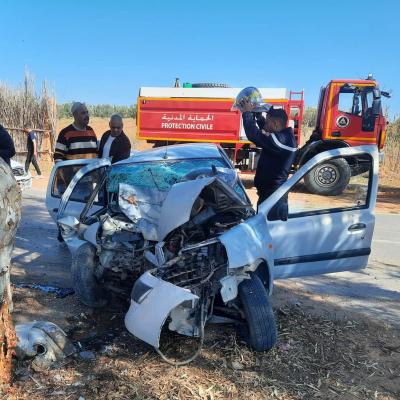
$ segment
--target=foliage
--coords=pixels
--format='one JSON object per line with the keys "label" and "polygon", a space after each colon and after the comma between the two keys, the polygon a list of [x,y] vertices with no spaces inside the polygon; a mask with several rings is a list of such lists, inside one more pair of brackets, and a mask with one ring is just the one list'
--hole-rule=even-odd
{"label": "foliage", "polygon": [[39,146],[42,147],[43,133],[50,134],[50,142],[53,144],[56,130],[56,117],[55,96],[44,82],[40,94],[35,91],[35,82],[32,76],[26,71],[23,85],[21,87],[13,88],[5,84],[0,82],[0,122],[9,132],[13,138],[17,153],[20,153],[26,150],[26,136],[22,130],[25,125],[39,130]]}
{"label": "foliage", "polygon": [[303,117],[303,126],[306,127],[314,128],[316,124],[317,116],[317,109],[313,107],[308,107],[304,110]]}
{"label": "foliage", "polygon": [[[101,104],[93,105],[87,104],[90,116],[93,117],[109,118],[112,114],[118,114],[125,118],[136,118],[136,105],[126,106],[127,105],[117,106],[119,105]],[[72,117],[70,110],[71,110],[72,103],[64,103],[62,104],[58,104],[57,107],[58,118],[68,118]]]}
{"label": "foliage", "polygon": [[386,172],[397,172],[400,167],[400,117],[388,125],[387,132],[387,136],[385,146],[385,159],[384,163],[383,168]]}

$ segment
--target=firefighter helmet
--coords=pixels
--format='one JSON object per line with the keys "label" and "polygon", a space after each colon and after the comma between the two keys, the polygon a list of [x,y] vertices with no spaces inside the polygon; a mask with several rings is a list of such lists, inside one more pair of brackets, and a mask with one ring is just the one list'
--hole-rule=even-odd
{"label": "firefighter helmet", "polygon": [[242,111],[241,101],[247,98],[254,107],[253,112],[261,112],[268,111],[271,107],[271,105],[263,102],[262,96],[260,91],[255,87],[246,87],[239,92],[233,105],[232,109],[236,110],[237,109]]}

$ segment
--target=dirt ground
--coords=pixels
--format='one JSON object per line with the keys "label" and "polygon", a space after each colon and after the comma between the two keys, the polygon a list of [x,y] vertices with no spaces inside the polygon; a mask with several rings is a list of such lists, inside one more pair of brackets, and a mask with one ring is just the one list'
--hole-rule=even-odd
{"label": "dirt ground", "polygon": [[[83,350],[92,351],[95,357],[93,361],[84,361],[79,355],[66,359],[64,363],[47,370],[35,369],[29,361],[16,363],[14,388],[2,398],[28,399],[37,400],[46,398],[69,399],[243,399],[279,399],[283,400],[312,399],[367,399],[394,400],[400,398],[400,337],[398,331],[389,326],[375,324],[366,320],[348,319],[334,319],[309,315],[300,304],[275,307],[279,332],[278,347],[267,353],[258,353],[251,351],[233,327],[212,325],[206,328],[206,338],[200,357],[189,365],[177,368],[167,364],[148,346],[128,333],[122,324],[126,305],[115,302],[105,310],[98,312],[82,307],[73,296],[63,299],[57,299],[52,295],[33,290],[14,289],[14,300],[17,312],[19,307],[28,307],[38,312],[45,311],[50,305],[60,317],[56,322],[66,329],[69,336]],[[175,354],[182,354],[184,350],[193,348],[194,343],[172,334],[162,335],[162,347]]]}

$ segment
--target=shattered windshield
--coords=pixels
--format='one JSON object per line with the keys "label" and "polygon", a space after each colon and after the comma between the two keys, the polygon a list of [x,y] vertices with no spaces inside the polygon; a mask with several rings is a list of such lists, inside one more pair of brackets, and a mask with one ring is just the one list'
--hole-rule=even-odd
{"label": "shattered windshield", "polygon": [[108,191],[114,193],[118,193],[120,184],[127,184],[139,188],[144,188],[161,191],[168,191],[176,183],[181,181],[195,179],[191,176],[197,171],[211,174],[213,170],[220,177],[233,186],[234,182],[231,180],[236,180],[236,176],[235,171],[227,167],[226,163],[221,159],[192,159],[188,160],[161,161],[116,165],[112,167],[109,173],[108,186]]}

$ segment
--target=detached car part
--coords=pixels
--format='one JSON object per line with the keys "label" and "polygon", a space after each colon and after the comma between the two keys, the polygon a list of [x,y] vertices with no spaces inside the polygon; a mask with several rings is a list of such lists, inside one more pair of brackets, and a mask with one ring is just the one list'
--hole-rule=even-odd
{"label": "detached car part", "polygon": [[63,330],[55,324],[47,321],[39,321],[30,323],[17,324],[15,328],[18,340],[16,348],[16,355],[18,359],[23,359],[30,358],[38,366],[43,368],[48,367],[54,362],[61,361],[75,353],[76,349]]}

